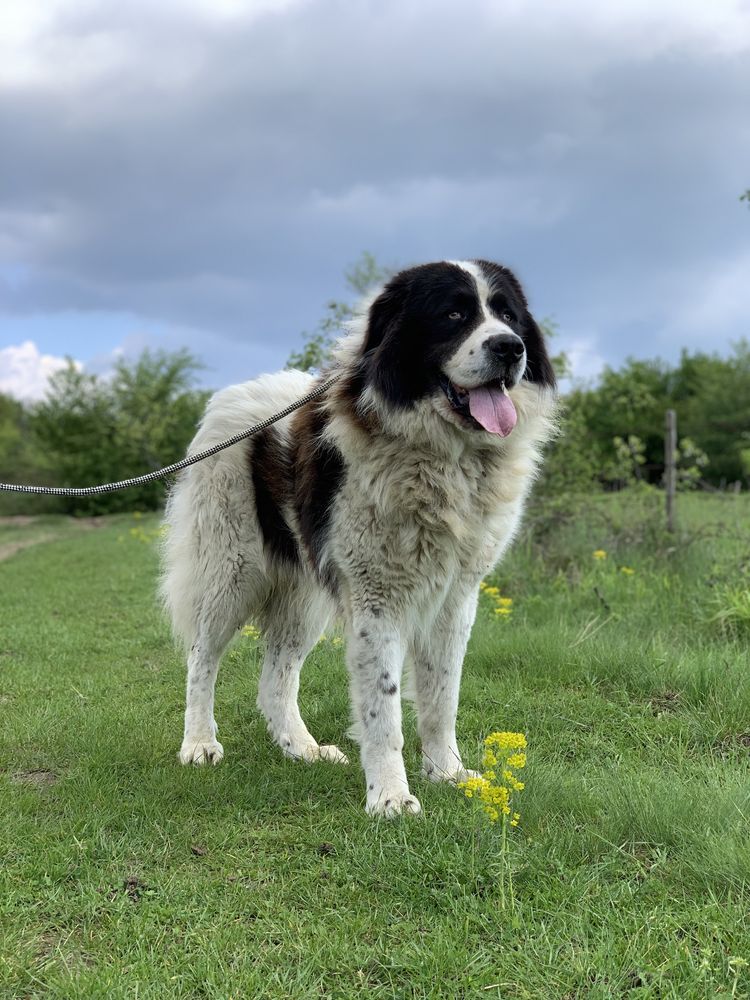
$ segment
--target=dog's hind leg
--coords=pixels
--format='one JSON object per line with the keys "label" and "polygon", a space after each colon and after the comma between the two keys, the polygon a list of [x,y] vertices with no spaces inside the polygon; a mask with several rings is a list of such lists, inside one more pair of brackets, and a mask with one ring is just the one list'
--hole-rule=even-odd
{"label": "dog's hind leg", "polygon": [[214,717],[214,690],[221,656],[238,626],[238,621],[216,623],[206,621],[199,626],[196,637],[189,654],[187,664],[188,669],[184,737],[179,757],[182,764],[219,764],[224,755],[223,746],[217,741],[217,727]]}
{"label": "dog's hind leg", "polygon": [[331,615],[331,603],[324,593],[298,587],[274,594],[267,604],[262,616],[266,643],[266,650],[259,686],[257,705],[267,722],[268,731],[287,757],[312,762],[320,760],[347,764],[349,759],[335,746],[318,744],[307,728],[300,714],[298,704],[299,675],[306,656],[318,640],[327,625]]}
{"label": "dog's hind leg", "polygon": [[192,641],[187,661],[187,686],[184,737],[179,756],[183,764],[217,764],[223,759],[223,748],[217,739],[217,728],[214,716],[214,690],[221,657],[230,641],[247,618],[252,596],[247,585],[245,567],[249,564],[244,558],[238,556],[217,564],[218,568],[213,574],[205,573],[201,581],[203,585],[202,592],[195,596],[194,607],[195,623],[192,632]]}

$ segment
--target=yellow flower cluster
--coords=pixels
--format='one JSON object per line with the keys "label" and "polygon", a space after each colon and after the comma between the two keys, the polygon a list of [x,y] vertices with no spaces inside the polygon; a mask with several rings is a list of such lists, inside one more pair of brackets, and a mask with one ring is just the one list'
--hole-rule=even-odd
{"label": "yellow flower cluster", "polygon": [[594,559],[599,560],[603,560],[607,558],[607,551],[600,549],[596,549],[592,554]]}
{"label": "yellow flower cluster", "polygon": [[251,624],[246,624],[242,629],[242,635],[252,639],[256,640],[260,638],[261,634],[260,630],[255,626]]}
{"label": "yellow flower cluster", "polygon": [[507,617],[511,615],[513,602],[512,598],[502,596],[498,587],[489,585],[482,581],[479,585],[480,593],[490,598],[494,605],[494,612],[496,616],[503,617]]}
{"label": "yellow flower cluster", "polygon": [[[467,798],[476,798],[480,800],[484,811],[493,824],[501,817],[510,817],[509,824],[516,827],[520,818],[520,813],[512,811],[512,796],[514,792],[521,792],[525,786],[515,775],[513,769],[519,770],[526,766],[526,738],[523,733],[505,732],[493,732],[485,739],[482,763],[484,770],[482,776],[470,777],[456,786],[462,790]],[[498,780],[496,767],[500,769],[501,778]]]}

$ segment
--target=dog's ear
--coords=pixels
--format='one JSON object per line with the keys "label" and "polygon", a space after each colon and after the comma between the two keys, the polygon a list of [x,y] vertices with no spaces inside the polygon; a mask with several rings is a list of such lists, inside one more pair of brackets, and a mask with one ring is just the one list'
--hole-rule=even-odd
{"label": "dog's ear", "polygon": [[523,378],[535,384],[551,388],[556,388],[556,376],[548,352],[545,338],[539,326],[529,311],[526,308],[523,324],[523,339],[526,347],[527,357],[527,367]]}
{"label": "dog's ear", "polygon": [[396,406],[407,407],[413,403],[414,388],[406,383],[410,376],[409,369],[415,367],[404,364],[405,334],[404,325],[406,321],[407,306],[411,289],[412,275],[407,271],[398,274],[388,282],[370,308],[367,332],[364,343],[360,369],[364,377],[383,397]]}
{"label": "dog's ear", "polygon": [[373,303],[369,311],[367,331],[363,347],[363,354],[367,355],[378,349],[389,336],[395,331],[406,304],[410,290],[411,280],[408,272],[403,272],[390,279]]}

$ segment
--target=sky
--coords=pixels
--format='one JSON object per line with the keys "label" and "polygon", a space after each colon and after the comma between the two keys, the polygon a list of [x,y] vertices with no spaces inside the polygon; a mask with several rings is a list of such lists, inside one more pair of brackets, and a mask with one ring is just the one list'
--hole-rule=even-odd
{"label": "sky", "polygon": [[48,377],[68,356],[87,371],[105,375],[118,357],[134,358],[143,348],[189,348],[204,364],[201,383],[214,388],[278,369],[323,315],[327,301],[349,297],[343,274],[365,249],[393,268],[430,260],[488,257],[513,267],[525,286],[534,314],[557,323],[554,350],[567,350],[576,376],[586,379],[630,356],[677,360],[681,349],[728,352],[732,342],[750,334],[750,205],[738,198],[750,185],[750,0],[461,0],[63,0],[10,0],[0,6],[0,390],[28,400],[42,397]]}

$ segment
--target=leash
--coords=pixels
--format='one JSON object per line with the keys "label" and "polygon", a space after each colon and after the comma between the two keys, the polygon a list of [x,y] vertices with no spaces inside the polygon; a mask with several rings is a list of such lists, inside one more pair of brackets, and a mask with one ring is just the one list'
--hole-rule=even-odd
{"label": "leash", "polygon": [[341,377],[342,372],[337,372],[301,398],[274,415],[233,436],[225,441],[199,453],[185,458],[173,464],[150,473],[116,482],[81,488],[51,487],[0,483],[0,491],[62,496],[93,496],[148,483],[180,471],[264,430],[309,402],[319,397]]}

